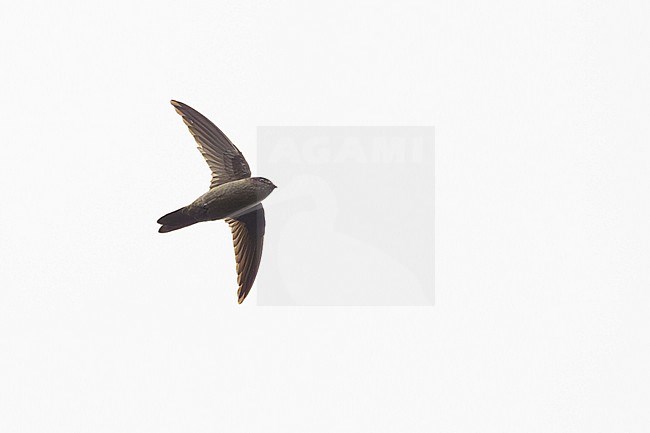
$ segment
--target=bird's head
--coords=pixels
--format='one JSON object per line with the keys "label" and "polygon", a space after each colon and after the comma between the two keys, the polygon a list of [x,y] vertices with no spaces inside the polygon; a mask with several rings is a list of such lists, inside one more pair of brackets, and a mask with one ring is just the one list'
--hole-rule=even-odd
{"label": "bird's head", "polygon": [[277,188],[277,186],[275,185],[269,180],[263,177],[254,177],[253,180],[267,187],[269,187],[272,189],[270,190]]}

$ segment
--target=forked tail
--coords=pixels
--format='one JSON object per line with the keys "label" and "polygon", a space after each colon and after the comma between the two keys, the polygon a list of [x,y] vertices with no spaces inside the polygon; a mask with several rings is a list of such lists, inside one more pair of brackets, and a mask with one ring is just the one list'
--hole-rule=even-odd
{"label": "forked tail", "polygon": [[188,214],[188,210],[186,206],[177,210],[167,214],[160,218],[157,223],[162,225],[159,229],[159,233],[165,233],[173,231],[194,224],[198,222],[198,220],[192,216]]}

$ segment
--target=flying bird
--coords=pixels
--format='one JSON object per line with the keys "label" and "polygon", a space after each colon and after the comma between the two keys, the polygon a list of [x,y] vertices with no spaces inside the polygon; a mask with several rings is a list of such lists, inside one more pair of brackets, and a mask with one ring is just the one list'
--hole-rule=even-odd
{"label": "flying bird", "polygon": [[265,218],[264,209],[261,203],[276,187],[271,181],[262,177],[251,177],[251,171],[243,155],[224,133],[207,118],[186,104],[173,100],[170,102],[180,115],[194,137],[200,151],[212,172],[210,189],[190,204],[160,218],[156,223],[160,224],[159,233],[166,233],[201,222],[224,219],[231,228],[234,246],[238,279],[238,303],[242,303],[250,291],[256,277],[261,260],[265,227]]}

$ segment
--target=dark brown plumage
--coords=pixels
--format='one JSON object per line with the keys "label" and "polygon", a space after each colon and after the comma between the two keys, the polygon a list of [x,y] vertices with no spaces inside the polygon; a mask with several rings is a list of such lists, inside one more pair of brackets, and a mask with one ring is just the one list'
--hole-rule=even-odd
{"label": "dark brown plumage", "polygon": [[264,210],[260,202],[276,188],[268,179],[258,177],[252,178],[250,169],[243,155],[218,127],[197,111],[185,104],[172,100],[171,102],[196,140],[199,149],[212,171],[210,190],[189,205],[172,212],[160,218],[158,222],[161,226],[158,232],[167,233],[199,222],[223,219],[228,223],[232,231],[238,275],[238,302],[242,303],[250,291],[256,277],[261,259],[265,229],[265,219]]}

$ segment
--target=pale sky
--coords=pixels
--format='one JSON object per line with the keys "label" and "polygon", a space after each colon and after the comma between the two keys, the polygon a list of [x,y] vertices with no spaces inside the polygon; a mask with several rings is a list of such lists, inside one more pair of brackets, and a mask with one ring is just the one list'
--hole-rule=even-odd
{"label": "pale sky", "polygon": [[[191,2],[36,2],[13,2],[3,7],[0,151],[0,432],[451,432],[646,431],[650,430],[648,366],[650,222],[648,43],[647,3],[519,2]],[[156,219],[207,191],[210,173],[182,122],[168,102],[174,98],[201,109],[239,146],[256,174],[256,130],[261,125],[430,125],[435,127],[435,307],[259,307],[256,287],[243,305],[236,304],[236,281],[230,231],[223,222],[206,223],[165,235],[157,233]]]}

